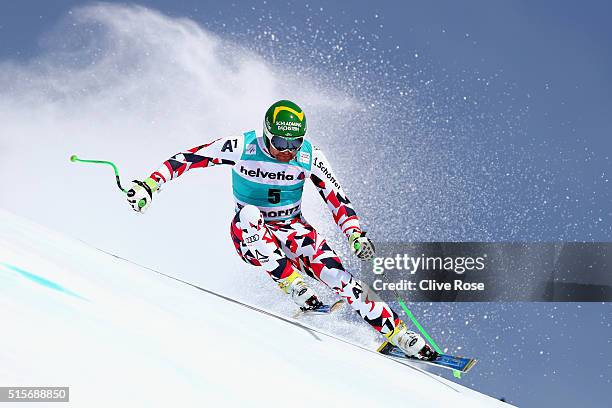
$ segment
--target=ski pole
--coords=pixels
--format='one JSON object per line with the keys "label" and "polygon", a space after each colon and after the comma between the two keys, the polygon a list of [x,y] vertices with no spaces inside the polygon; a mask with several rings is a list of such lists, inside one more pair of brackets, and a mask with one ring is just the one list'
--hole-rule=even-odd
{"label": "ski pole", "polygon": [[[124,189],[121,184],[119,173],[117,166],[113,162],[109,161],[99,160],[93,160],[81,159],[76,156],[78,155],[73,155],[69,157],[71,162],[76,162],[96,164],[104,164],[109,165],[113,168],[115,175],[117,187],[125,194],[128,194],[128,190]],[[138,203],[139,208],[146,206],[146,201],[142,198]]]}

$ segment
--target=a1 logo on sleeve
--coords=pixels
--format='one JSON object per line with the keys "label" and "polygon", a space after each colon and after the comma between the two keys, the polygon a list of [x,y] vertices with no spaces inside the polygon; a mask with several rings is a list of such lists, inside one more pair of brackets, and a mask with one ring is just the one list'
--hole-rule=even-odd
{"label": "a1 logo on sleeve", "polygon": [[256,153],[256,145],[254,144],[247,144],[245,150],[245,154],[250,155],[255,155]]}
{"label": "a1 logo on sleeve", "polygon": [[306,152],[300,152],[298,161],[303,163],[308,164],[310,161],[310,153]]}

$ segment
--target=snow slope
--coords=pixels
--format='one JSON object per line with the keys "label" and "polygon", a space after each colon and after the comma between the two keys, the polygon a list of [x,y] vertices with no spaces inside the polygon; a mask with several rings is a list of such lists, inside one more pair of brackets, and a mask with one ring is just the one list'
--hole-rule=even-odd
{"label": "snow slope", "polygon": [[0,385],[29,386],[70,386],[71,407],[144,406],[292,406],[380,406],[384,405],[419,407],[504,407],[508,405],[417,368],[401,364],[303,325],[256,310],[193,287],[104,253],[81,242],[70,239],[0,209]]}

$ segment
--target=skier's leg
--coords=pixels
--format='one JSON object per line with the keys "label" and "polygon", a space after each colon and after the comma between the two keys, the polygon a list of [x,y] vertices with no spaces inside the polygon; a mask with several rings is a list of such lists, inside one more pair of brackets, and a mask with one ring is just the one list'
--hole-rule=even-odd
{"label": "skier's leg", "polygon": [[366,285],[364,285],[349,272],[345,270],[336,254],[323,238],[317,250],[308,260],[313,271],[317,278],[331,288],[349,303],[354,310],[368,323],[387,338],[392,343],[399,347],[408,355],[429,359],[436,357],[431,349],[419,334],[409,330],[405,324],[399,317],[395,311]]}
{"label": "skier's leg", "polygon": [[386,302],[381,300],[349,272],[345,270],[339,258],[323,238],[315,252],[305,258],[309,268],[313,271],[317,279],[326,284],[340,296],[368,323],[376,330],[385,335],[392,333],[401,322],[399,317]]}
{"label": "skier's leg", "polygon": [[339,257],[329,246],[324,238],[304,219],[297,218],[281,223],[273,222],[274,234],[279,238],[283,251],[291,256],[302,271],[325,284],[346,300],[349,305],[367,322],[383,335],[392,332],[401,321],[396,313],[384,302],[373,299],[367,292],[359,281],[348,272],[344,268]]}
{"label": "skier's leg", "polygon": [[251,205],[246,205],[233,218],[230,229],[232,238],[237,252],[245,262],[262,267],[286,294],[291,296],[295,303],[305,309],[317,307],[321,304],[313,290],[307,286],[301,275],[283,252],[276,237],[272,233],[264,221],[259,209]]}
{"label": "skier's leg", "polygon": [[292,221],[290,225],[285,224],[277,234],[283,237],[284,249],[295,255],[297,263],[301,269],[327,285],[346,301],[366,322],[409,355],[418,355],[422,358],[428,358],[431,350],[420,335],[408,330],[405,324],[390,306],[364,285],[350,273],[344,269],[340,259],[334,251],[309,223],[302,219]]}

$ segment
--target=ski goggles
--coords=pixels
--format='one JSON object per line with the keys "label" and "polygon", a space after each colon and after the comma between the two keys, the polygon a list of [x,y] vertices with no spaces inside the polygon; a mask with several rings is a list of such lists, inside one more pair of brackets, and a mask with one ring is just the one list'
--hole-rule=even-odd
{"label": "ski goggles", "polygon": [[304,137],[292,138],[277,135],[270,133],[264,126],[264,132],[266,137],[274,148],[279,151],[295,151],[299,149],[302,145],[304,141]]}
{"label": "ski goggles", "polygon": [[294,138],[287,138],[282,136],[276,135],[271,135],[273,136],[269,139],[271,144],[276,150],[281,151],[289,150],[290,151],[295,151],[299,149],[302,145],[304,141],[304,137]]}

